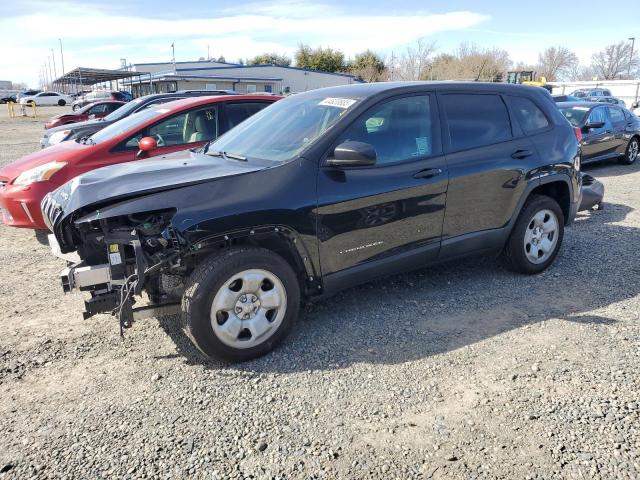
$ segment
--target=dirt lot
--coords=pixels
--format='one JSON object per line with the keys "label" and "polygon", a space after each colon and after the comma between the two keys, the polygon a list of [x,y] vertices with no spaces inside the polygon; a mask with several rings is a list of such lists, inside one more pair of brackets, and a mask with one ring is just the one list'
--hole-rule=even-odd
{"label": "dirt lot", "polygon": [[[262,359],[239,365],[210,364],[197,354],[171,319],[139,321],[121,341],[116,320],[105,315],[82,321],[82,294],[63,295],[56,274],[65,266],[36,241],[32,232],[0,227],[0,432],[0,478],[457,478],[589,478],[628,479],[640,477],[640,260],[640,165],[628,167],[611,163],[588,168],[607,185],[605,210],[581,215],[568,231],[557,263],[542,276],[526,277],[507,272],[492,259],[470,259],[383,280],[344,292],[330,301],[308,306],[294,332],[280,349]],[[8,120],[3,106],[0,118],[0,166],[37,149],[43,120]],[[42,116],[62,109],[41,109]]]}

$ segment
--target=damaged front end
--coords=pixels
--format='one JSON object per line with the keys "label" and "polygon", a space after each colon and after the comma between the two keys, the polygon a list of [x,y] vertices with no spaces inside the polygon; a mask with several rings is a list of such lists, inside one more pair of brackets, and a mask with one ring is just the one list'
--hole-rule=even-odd
{"label": "damaged front end", "polygon": [[[75,220],[72,225],[70,221],[56,223],[56,209],[53,198],[47,196],[42,205],[45,216],[54,235],[50,235],[50,245],[55,255],[68,261],[68,266],[61,273],[61,280],[64,291],[69,292],[75,289],[88,292],[92,295],[85,303],[84,319],[99,313],[111,313],[119,319],[121,330],[130,326],[137,319],[155,316],[175,314],[179,311],[182,281],[189,267],[183,264],[183,255],[189,248],[186,242],[172,227],[171,220],[175,213],[175,208],[106,218],[101,218],[98,211]],[[144,291],[148,294],[150,305],[135,308],[136,299]],[[70,254],[69,249],[77,245],[77,251]]]}

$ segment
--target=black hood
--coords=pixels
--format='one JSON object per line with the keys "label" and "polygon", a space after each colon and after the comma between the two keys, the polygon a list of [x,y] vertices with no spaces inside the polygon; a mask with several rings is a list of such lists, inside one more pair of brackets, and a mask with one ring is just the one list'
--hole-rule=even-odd
{"label": "black hood", "polygon": [[222,158],[189,151],[181,151],[173,154],[104,167],[79,176],[71,180],[47,196],[43,202],[43,211],[46,215],[46,203],[52,201],[63,213],[55,220],[62,220],[80,209],[87,213],[95,206],[95,208],[110,206],[120,201],[161,191],[174,189],[198,183],[210,181],[224,177],[246,173],[263,169],[264,165],[234,160],[226,160]]}

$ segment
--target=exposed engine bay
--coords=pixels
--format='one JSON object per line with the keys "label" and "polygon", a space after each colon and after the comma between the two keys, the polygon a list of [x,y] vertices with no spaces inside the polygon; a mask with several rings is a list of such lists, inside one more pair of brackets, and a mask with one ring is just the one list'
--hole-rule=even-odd
{"label": "exposed engine bay", "polygon": [[[99,313],[110,312],[119,318],[121,330],[130,326],[135,319],[177,312],[183,287],[183,279],[194,267],[185,261],[189,247],[170,225],[173,209],[76,223],[76,234],[81,236],[77,253],[80,261],[72,263],[60,274],[65,293],[75,289],[90,292],[91,298],[85,301],[84,319]],[[153,306],[134,308],[135,296],[140,296],[144,290]],[[53,252],[62,258],[69,259],[69,255],[57,254],[60,250],[55,237],[51,234],[50,239]]]}

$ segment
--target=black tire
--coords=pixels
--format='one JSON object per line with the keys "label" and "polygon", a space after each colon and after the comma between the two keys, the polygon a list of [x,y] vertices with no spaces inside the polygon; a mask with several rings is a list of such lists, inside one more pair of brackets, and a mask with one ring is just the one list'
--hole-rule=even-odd
{"label": "black tire", "polygon": [[[503,255],[506,266],[513,271],[526,274],[536,274],[542,272],[552,264],[556,257],[561,247],[564,233],[564,223],[565,221],[563,212],[556,200],[547,196],[534,194],[528,198],[520,213],[507,242]],[[549,210],[555,214],[558,223],[557,232],[557,240],[548,258],[540,263],[534,263],[528,259],[525,243],[525,234],[532,224],[533,218],[537,213],[545,210]]]}
{"label": "black tire", "polygon": [[633,137],[629,142],[626,148],[624,157],[620,158],[620,163],[627,165],[631,165],[637,160],[640,150],[640,141],[637,137]]}
{"label": "black tire", "polygon": [[[184,330],[197,348],[207,356],[233,362],[244,361],[264,355],[275,347],[286,335],[298,317],[300,302],[300,289],[297,276],[287,262],[278,255],[266,249],[253,247],[238,247],[208,256],[194,271],[188,279],[182,301],[182,317]],[[249,269],[261,269],[274,274],[283,284],[286,296],[286,308],[283,319],[273,334],[261,343],[249,348],[235,348],[221,341],[212,327],[210,316],[213,302],[217,293],[232,276]]]}
{"label": "black tire", "polygon": [[37,229],[35,230],[34,231],[36,240],[42,245],[47,246],[49,246],[49,241],[48,236],[51,232],[48,230],[41,229]]}
{"label": "black tire", "polygon": [[75,111],[79,110],[81,107],[82,106],[75,104],[77,105],[73,105],[72,108],[72,110]]}
{"label": "black tire", "polygon": [[66,105],[66,101],[62,99],[61,98],[58,102],[59,107],[60,106],[64,106]]}

